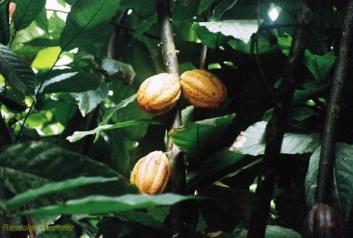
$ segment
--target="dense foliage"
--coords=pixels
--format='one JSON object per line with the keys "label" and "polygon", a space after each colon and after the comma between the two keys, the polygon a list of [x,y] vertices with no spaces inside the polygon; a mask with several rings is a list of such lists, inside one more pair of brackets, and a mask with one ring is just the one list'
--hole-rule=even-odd
{"label": "dense foliage", "polygon": [[[10,25],[7,20],[8,0],[2,0],[0,4],[0,99],[2,120],[0,120],[0,224],[27,224],[37,226],[71,224],[75,229],[69,232],[50,231],[37,229],[35,233],[39,238],[104,237],[170,237],[174,233],[169,207],[182,201],[188,208],[184,218],[195,237],[246,237],[259,167],[265,151],[265,128],[272,115],[275,96],[284,69],[287,63],[301,1],[213,0],[171,0],[171,14],[180,73],[198,68],[203,45],[208,47],[206,68],[225,82],[229,96],[220,107],[213,109],[194,108],[183,97],[180,103],[183,127],[170,130],[176,110],[160,116],[153,117],[139,108],[135,94],[144,79],[164,71],[160,31],[154,0],[16,0],[17,7]],[[320,135],[322,131],[330,83],[337,55],[345,1],[323,1],[313,21],[296,87],[282,146],[282,155],[266,232],[266,238],[301,238],[303,222],[309,210],[315,202],[316,181],[320,154]],[[181,148],[187,157],[186,193],[181,195],[168,192],[153,196],[141,195],[129,181],[130,172],[138,159],[153,151],[166,151],[166,143],[170,140]],[[343,225],[351,222],[353,175],[353,135],[351,125],[353,114],[351,97],[353,88],[351,81],[345,86],[342,110],[337,136],[338,140],[331,204],[339,212]],[[5,232],[1,227],[0,236],[6,238],[15,232]],[[26,237],[26,232],[17,232],[19,237]]]}

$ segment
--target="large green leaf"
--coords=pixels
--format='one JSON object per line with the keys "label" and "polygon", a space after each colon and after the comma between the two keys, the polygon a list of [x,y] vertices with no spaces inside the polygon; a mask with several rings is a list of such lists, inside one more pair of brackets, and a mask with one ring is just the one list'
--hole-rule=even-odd
{"label": "large green leaf", "polygon": [[191,199],[196,197],[189,196],[185,196],[174,194],[170,194],[165,194],[151,196],[147,195],[135,195],[129,194],[117,197],[97,196],[91,196],[81,199],[75,200],[71,200],[67,202],[63,205],[57,205],[51,206],[25,211],[24,214],[40,214],[44,215],[75,214],[100,214],[117,212],[130,211],[137,209],[148,208],[155,206],[165,206],[172,205],[179,202]]}
{"label": "large green leaf", "polygon": [[[345,221],[347,220],[352,209],[353,199],[352,193],[353,181],[353,145],[341,143],[336,144],[336,158],[334,170],[333,186],[332,191],[332,197],[336,200],[336,205],[340,211],[340,213]],[[317,177],[319,165],[321,147],[315,151],[311,157],[305,183],[305,190],[307,203],[309,207],[313,206],[315,203],[315,197],[317,186]]]}
{"label": "large green leaf", "polygon": [[27,107],[26,106],[23,101],[23,95],[22,95],[19,97],[17,97],[19,93],[17,92],[12,88],[11,89],[3,90],[5,89],[0,89],[0,103],[6,106],[9,110],[17,112],[20,112],[26,110]]}
{"label": "large green leaf", "polygon": [[220,32],[214,33],[210,33],[210,32],[206,27],[202,26],[201,27],[199,23],[194,23],[192,26],[193,30],[196,34],[198,38],[203,44],[212,49],[214,49],[228,42],[228,38],[221,33]]}
{"label": "large green leaf", "polygon": [[294,230],[279,226],[269,225],[266,228],[265,238],[301,238],[301,236],[298,232],[294,231]]}
{"label": "large green leaf", "polygon": [[102,61],[102,68],[111,76],[116,76],[121,79],[128,84],[131,84],[133,81],[136,75],[135,71],[134,70],[131,65],[118,61],[111,59],[107,58]]}
{"label": "large green leaf", "polygon": [[[69,151],[48,143],[38,142],[30,142],[28,143],[18,144],[2,149],[0,155],[0,168],[2,171],[0,174],[0,183],[12,192],[16,194],[31,188],[39,187],[50,181],[60,181],[71,178],[76,178],[82,176],[92,176],[115,177],[119,177],[120,175],[100,162],[95,161],[89,158]],[[111,186],[115,185],[117,189],[111,190],[117,194],[132,190],[129,186],[120,180],[119,182],[111,184]],[[108,187],[101,186],[100,193]]]}
{"label": "large green leaf", "polygon": [[213,0],[200,0],[200,1],[197,13],[200,15],[201,14],[210,8],[208,7],[211,7],[212,2],[213,4]]}
{"label": "large green leaf", "polygon": [[114,164],[114,168],[120,173],[124,175],[128,176],[130,172],[131,162],[132,158],[129,153],[134,147],[135,142],[129,140],[127,136],[120,130],[109,133],[108,134],[111,141],[112,150],[111,157],[111,158]]}
{"label": "large green leaf", "polygon": [[131,9],[139,10],[142,11],[146,8],[152,7],[150,5],[155,3],[155,0],[144,0],[136,1],[126,0],[122,0],[121,2],[121,6],[120,8],[124,10]]}
{"label": "large green leaf", "polygon": [[230,114],[225,116],[214,118],[204,120],[186,124],[184,127],[176,129],[170,131],[169,134],[171,138],[175,144],[182,148],[185,153],[191,156],[197,156],[210,150],[214,149],[216,144],[221,140],[224,134],[233,122],[235,116],[234,114]]}
{"label": "large green leaf", "polygon": [[305,52],[304,62],[307,67],[318,82],[326,82],[328,74],[330,73],[334,65],[336,57],[332,53],[328,53],[324,55],[318,55],[314,54],[307,50]]}
{"label": "large green leaf", "polygon": [[[265,238],[301,238],[302,236],[297,232],[295,230],[279,226],[271,225],[267,225],[266,228],[265,234]],[[247,231],[243,230],[239,230],[238,232],[235,232],[235,234],[225,234],[224,236],[220,236],[220,238],[246,238],[247,236]]]}
{"label": "large green leaf", "polygon": [[133,95],[123,100],[115,106],[111,108],[109,108],[103,118],[102,123],[103,124],[104,124],[108,123],[110,119],[111,119],[113,115],[121,109],[126,107],[130,104],[134,102],[136,98],[136,94],[133,94]]}
{"label": "large green leaf", "polygon": [[116,13],[118,9],[120,1],[118,0],[77,0],[72,7],[71,11],[67,18],[67,22],[62,34],[60,42],[62,50],[70,50],[76,47],[78,47],[89,40],[95,39],[99,39],[100,34],[99,27],[103,24],[109,22]]}
{"label": "large green leaf", "polygon": [[112,181],[117,181],[117,178],[92,177],[77,177],[79,178],[70,179],[58,182],[45,184],[45,185],[38,188],[28,190],[15,196],[15,197],[9,200],[5,204],[7,209],[11,210],[19,207],[24,205],[29,202],[33,201],[45,196],[55,193],[64,192],[84,186],[89,186],[87,185],[95,184],[104,183]]}
{"label": "large green leaf", "polygon": [[[155,229],[161,230],[166,229],[166,227],[163,223],[163,221],[159,221],[153,216],[143,212],[131,211],[129,212],[123,212],[118,214],[117,216],[124,221],[138,223],[148,227],[157,228]],[[158,207],[155,209],[160,209],[160,207]]]}
{"label": "large green leaf", "polygon": [[[35,20],[35,23],[42,29],[47,32],[48,32],[49,24],[47,12],[45,8],[43,8],[37,16]],[[58,45],[57,43],[56,45]]]}
{"label": "large green leaf", "polygon": [[1,183],[0,181],[1,186],[5,187],[6,188],[14,194],[18,194],[30,188],[39,187],[45,184],[50,182],[51,180],[29,172],[24,172],[18,169],[12,169],[11,166],[0,166],[0,173]]}
{"label": "large green leaf", "polygon": [[111,130],[124,128],[129,127],[137,126],[144,123],[156,123],[151,120],[147,119],[143,119],[141,120],[135,120],[122,122],[114,124],[111,124],[101,125],[92,130],[88,131],[77,131],[71,136],[67,137],[67,140],[71,142],[72,143],[78,141],[87,136],[92,135],[98,134],[101,132]]}
{"label": "large green leaf", "polygon": [[224,14],[228,11],[234,7],[234,5],[239,1],[237,0],[223,0],[219,2],[218,3],[215,7],[212,14],[211,19],[214,20],[220,20],[222,19]]}
{"label": "large green leaf", "polygon": [[[245,131],[240,133],[236,140],[230,148],[230,150],[240,153],[254,156],[264,154],[265,149],[266,145],[265,138],[265,133],[267,122],[263,121],[260,121],[251,126]],[[305,134],[285,133],[283,139],[281,153],[288,154],[299,154],[310,153],[316,150],[320,146],[319,136],[317,133]]]}
{"label": "large green leaf", "polygon": [[246,43],[250,41],[252,34],[256,33],[258,29],[258,25],[257,20],[223,20],[225,21],[211,22],[202,22],[198,23],[199,25],[207,28],[209,32],[214,33],[220,33],[225,36],[230,36],[236,39],[238,39]]}
{"label": "large green leaf", "polygon": [[306,104],[307,100],[316,98],[321,95],[324,95],[327,90],[329,89],[328,84],[322,84],[311,81],[311,82],[306,83],[302,84],[300,88],[296,90],[295,91],[293,100],[293,104],[295,105],[299,105]]}
{"label": "large green leaf", "polygon": [[73,95],[75,98],[77,102],[80,111],[83,117],[84,117],[89,113],[95,109],[100,103],[104,101],[108,94],[108,89],[104,83],[102,83],[97,89],[84,92],[80,93],[74,93]]}
{"label": "large green leaf", "polygon": [[40,79],[45,81],[42,86],[40,93],[46,93],[67,92],[83,92],[96,89],[100,85],[101,79],[97,75],[87,72],[83,72],[72,71],[56,70],[49,74],[45,74],[46,78]]}
{"label": "large green leaf", "polygon": [[242,169],[251,165],[257,160],[245,155],[229,151],[222,151],[217,153],[213,154],[207,158],[201,158],[201,164],[199,170],[192,171],[187,174],[187,188],[193,188],[201,184],[210,183],[222,178],[226,175],[231,173],[233,174],[242,170]]}
{"label": "large green leaf", "polygon": [[16,10],[14,16],[14,26],[17,31],[26,27],[33,21],[45,6],[46,0],[19,0],[21,1],[16,1]]}
{"label": "large green leaf", "polygon": [[[114,93],[112,97],[112,101],[116,104],[113,107],[108,109],[103,117],[102,123],[114,123],[133,120],[138,120],[149,119],[152,117],[143,111],[142,111],[137,101],[132,99],[135,97],[137,89],[135,85],[138,85],[138,82],[134,82],[134,86],[130,86],[126,85],[120,80],[115,80],[110,84],[110,88]],[[131,140],[139,141],[144,137],[149,126],[148,124],[142,124],[138,127],[132,127],[126,128],[122,130],[125,136],[127,136]]]}
{"label": "large green leaf", "polygon": [[18,57],[13,53],[12,53],[10,49],[0,43],[0,72],[5,78],[11,86],[24,94],[32,95],[34,92],[35,83],[35,79],[34,74],[30,67],[28,67],[22,59]]}

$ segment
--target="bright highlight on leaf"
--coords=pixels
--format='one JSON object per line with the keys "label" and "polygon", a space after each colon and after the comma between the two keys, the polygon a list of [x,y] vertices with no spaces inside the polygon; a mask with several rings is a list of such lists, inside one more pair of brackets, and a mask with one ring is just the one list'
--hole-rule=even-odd
{"label": "bright highlight on leaf", "polygon": [[251,19],[247,20],[228,20],[213,22],[200,22],[199,25],[207,28],[208,31],[214,33],[220,33],[225,36],[230,36],[236,39],[238,39],[246,43],[250,41],[251,35],[258,31],[258,25],[257,20],[254,20]]}
{"label": "bright highlight on leaf", "polygon": [[35,59],[32,63],[32,67],[40,70],[47,69],[51,68],[56,62],[61,52],[61,48],[57,46],[55,47],[49,47],[39,51]]}
{"label": "bright highlight on leaf", "polygon": [[268,15],[272,22],[276,21],[278,18],[280,13],[280,9],[277,7],[273,7],[268,11]]}

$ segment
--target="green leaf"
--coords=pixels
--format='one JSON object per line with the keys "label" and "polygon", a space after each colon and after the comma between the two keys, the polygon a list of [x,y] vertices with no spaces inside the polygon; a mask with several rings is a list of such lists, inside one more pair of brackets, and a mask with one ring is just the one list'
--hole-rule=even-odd
{"label": "green leaf", "polygon": [[45,74],[46,78],[42,78],[41,80],[45,80],[39,93],[46,93],[69,92],[84,92],[88,90],[93,90],[97,88],[102,80],[95,74],[89,73],[91,72],[86,72],[82,71],[78,72],[59,70],[55,70],[48,74],[48,73]]}
{"label": "green leaf", "polygon": [[199,25],[199,23],[193,23],[192,27],[200,41],[209,48],[214,49],[218,47],[223,45],[223,44],[227,43],[227,37],[220,33],[214,33],[210,34],[210,31],[205,27]]}
{"label": "green leaf", "polygon": [[80,93],[74,93],[73,95],[77,102],[80,111],[83,117],[84,117],[89,113],[95,109],[100,103],[104,101],[108,94],[108,89],[105,84],[101,84],[97,89],[84,92]]}
{"label": "green leaf", "polygon": [[285,35],[283,37],[279,37],[277,38],[277,42],[281,50],[284,54],[288,56],[289,54],[290,49],[292,44],[292,40],[293,40],[291,36],[287,34],[283,34]]}
{"label": "green leaf", "polygon": [[152,216],[143,212],[129,211],[131,212],[124,212],[117,215],[121,220],[128,222],[133,222],[141,224],[148,227],[154,228],[160,230],[166,230],[167,228],[163,223],[163,222],[156,220],[155,217]]}
{"label": "green leaf", "polygon": [[256,41],[257,39],[257,43],[253,43],[258,45],[258,50],[255,46],[255,48],[254,52],[251,52],[251,41],[247,43],[245,43],[242,41],[238,39],[232,39],[228,41],[228,44],[235,50],[243,52],[247,54],[251,54],[252,53],[257,54],[261,54],[270,51],[272,48],[271,44],[268,39],[262,35],[258,35]]}
{"label": "green leaf", "polygon": [[299,105],[306,104],[306,101],[309,99],[317,98],[319,96],[324,94],[329,88],[327,84],[317,83],[312,81],[301,85],[301,88],[296,90],[295,91],[293,100],[293,104],[295,105]]}
{"label": "green leaf", "polygon": [[11,210],[19,207],[24,205],[29,202],[36,200],[40,198],[54,193],[63,192],[84,186],[89,186],[87,185],[95,184],[104,183],[112,181],[116,181],[119,179],[115,178],[93,177],[80,177],[78,178],[70,179],[54,183],[49,183],[42,186],[38,188],[28,190],[24,192],[17,195],[5,203],[7,208],[7,209]]}
{"label": "green leaf", "polygon": [[[292,106],[289,111],[288,120],[290,122],[301,122],[313,117],[317,115],[317,113],[315,110],[315,108],[307,106]],[[273,113],[273,108],[272,108],[268,110],[267,110],[264,115],[262,120],[266,121],[270,121],[272,117]]]}
{"label": "green leaf", "polygon": [[0,103],[4,105],[10,110],[16,112],[21,112],[27,109],[26,105],[24,104],[22,99],[24,98],[19,97],[18,99],[17,96],[18,92],[14,92],[14,89],[7,89],[6,91],[2,89],[0,89]]}
{"label": "green leaf", "polygon": [[198,12],[198,15],[200,15],[206,11],[207,10],[208,10],[211,5],[213,1],[214,0],[201,0],[199,4],[198,10],[197,14]]}
{"label": "green leaf", "polygon": [[133,81],[136,75],[135,71],[134,70],[131,65],[118,61],[111,59],[107,58],[102,61],[102,68],[111,76],[118,75],[121,79],[122,77],[123,81],[129,83],[127,84],[131,84]]}
{"label": "green leaf", "polygon": [[300,122],[308,119],[316,115],[316,113],[315,109],[307,107],[303,107],[297,106],[299,107],[292,107],[290,110],[289,115],[289,119],[292,121],[298,121]]}
{"label": "green leaf", "polygon": [[330,72],[332,71],[336,58],[331,52],[327,53],[323,55],[317,55],[312,53],[308,50],[305,51],[304,63],[318,82],[323,82],[327,81],[327,78]]}
{"label": "green leaf", "polygon": [[52,47],[49,47],[39,51],[36,57],[32,63],[32,67],[41,70],[50,69],[56,63],[58,58],[61,53],[61,48],[56,46]]}
{"label": "green leaf", "polygon": [[66,24],[61,37],[60,43],[62,49],[67,51],[79,46],[82,44],[88,42],[86,40],[99,39],[99,28],[105,23],[109,22],[113,17],[116,13],[118,9],[120,1],[118,0],[77,0],[74,4],[67,18]]}
{"label": "green leaf", "polygon": [[268,225],[267,225],[266,229],[265,238],[301,238],[302,236],[294,230],[278,226]]}
{"label": "green leaf", "polygon": [[[266,227],[265,236],[263,237],[268,238],[302,238],[302,237],[299,233],[292,229],[289,229],[284,227],[272,225],[267,225]],[[226,235],[219,237],[222,238],[246,238],[247,236],[247,231],[243,229],[242,230],[238,230],[232,234],[224,234]]]}
{"label": "green leaf", "polygon": [[119,173],[128,177],[131,171],[130,172],[131,165],[131,161],[130,150],[133,149],[134,142],[130,141],[128,137],[120,130],[116,131],[112,132],[114,133],[108,133],[111,143],[112,148],[111,159],[113,161],[114,167]]}
{"label": "green leaf", "polygon": [[28,67],[22,59],[18,57],[13,53],[12,53],[10,49],[0,43],[0,72],[5,78],[9,84],[20,92],[27,95],[32,95],[34,92],[35,83],[35,79],[34,74],[30,67]]}
{"label": "green leaf", "polygon": [[4,44],[5,45],[9,43],[10,39],[10,28],[8,16],[8,5],[10,1],[9,0],[5,0],[0,3],[0,44]]}
{"label": "green leaf", "polygon": [[33,21],[45,6],[46,0],[19,0],[21,1],[16,1],[16,10],[14,16],[14,27],[16,31],[17,31],[26,27]]}
{"label": "green leaf", "polygon": [[198,23],[199,25],[207,28],[209,32],[214,33],[220,33],[225,36],[230,36],[236,39],[238,39],[244,42],[244,43],[248,43],[249,42],[252,35],[257,32],[258,28],[258,25],[257,20],[223,20],[225,21],[206,22],[202,22]]}
{"label": "green leaf", "polygon": [[0,177],[1,181],[0,182],[1,186],[6,188],[14,194],[18,194],[28,189],[35,187],[39,187],[47,183],[51,182],[51,180],[32,173],[30,172],[26,172],[22,171],[16,168],[12,168],[11,169],[12,165],[7,165],[9,166],[0,166]]}
{"label": "green leaf", "polygon": [[176,129],[170,131],[169,134],[173,142],[178,146],[182,148],[185,153],[192,156],[196,156],[203,152],[213,149],[219,140],[221,140],[223,136],[226,132],[228,128],[233,122],[235,115],[233,114],[222,116],[223,117],[212,118],[204,120],[186,124],[184,127]]}
{"label": "green leaf", "polygon": [[187,174],[187,188],[194,188],[201,184],[210,183],[222,178],[229,173],[233,173],[254,162],[254,160],[245,155],[230,151],[222,151],[217,153],[213,154],[207,159],[201,158],[202,162],[199,169],[195,171],[192,171]]}
{"label": "green leaf", "polygon": [[[351,171],[353,170],[353,145],[346,144],[342,143],[336,143],[336,157],[334,169],[332,189],[332,197],[333,197],[340,214],[342,214],[343,220],[346,222],[352,209],[353,199],[352,195],[353,179],[353,175]],[[306,199],[308,207],[314,206],[315,202],[315,197],[317,186],[317,177],[319,166],[320,154],[321,146],[311,155],[308,171],[306,177],[305,185],[305,189]]]}
{"label": "green leaf", "polygon": [[[265,139],[265,133],[267,122],[261,121],[254,124],[248,128],[245,132],[241,132],[234,143],[229,149],[239,153],[251,155],[255,156],[264,154],[266,144]],[[288,154],[301,154],[310,153],[314,151],[318,148],[320,144],[319,135],[316,133],[307,134],[285,133],[283,139],[281,153]]]}
{"label": "green leaf", "polygon": [[221,20],[224,14],[228,11],[234,7],[234,5],[239,1],[237,0],[221,0],[216,6],[213,12],[211,19],[214,20]]}
{"label": "green leaf", "polygon": [[194,106],[189,106],[185,108],[181,111],[182,125],[184,125],[188,123],[191,123],[193,121],[194,115],[194,110],[195,110]]}
{"label": "green leaf", "polygon": [[[48,32],[49,24],[47,13],[46,9],[44,7],[37,16],[35,20],[35,23],[42,29],[47,32]],[[57,43],[56,45],[58,45]]]}
{"label": "green leaf", "polygon": [[191,199],[196,197],[178,195],[176,194],[169,194],[168,193],[164,194],[151,196],[145,195],[135,195],[129,194],[117,197],[97,196],[91,196],[81,199],[75,200],[71,200],[67,202],[63,205],[59,205],[51,206],[35,209],[25,211],[23,214],[40,214],[44,215],[75,214],[102,214],[118,212],[122,212],[131,211],[137,209],[143,209],[152,207],[157,206],[167,206],[172,205],[179,202]]}
{"label": "green leaf", "polygon": [[129,127],[131,127],[139,125],[143,123],[153,123],[153,121],[148,119],[143,119],[141,120],[135,120],[122,122],[114,124],[111,124],[101,125],[92,130],[88,131],[77,131],[71,136],[67,137],[67,140],[71,142],[72,143],[80,140],[86,136],[90,135],[94,135],[104,131],[118,129]]}
{"label": "green leaf", "polygon": [[[121,0],[120,7],[119,5],[119,9],[122,13],[125,10],[131,9],[137,12],[142,15],[146,16],[155,15],[155,17],[156,17],[155,11],[156,0],[141,0],[137,1],[125,0]],[[138,22],[135,26],[143,25],[144,24],[140,24]]]}
{"label": "green leaf", "polygon": [[[38,187],[49,181],[61,181],[66,179],[84,176],[120,177],[120,175],[105,165],[82,155],[68,151],[52,144],[40,142],[29,142],[31,143],[16,144],[3,149],[0,154],[0,168],[3,172],[0,173],[0,182],[1,184],[15,193],[22,192],[30,188]],[[123,192],[128,186],[122,182],[114,185],[119,189],[111,191],[118,192]]]}
{"label": "green leaf", "polygon": [[105,124],[109,122],[109,121],[115,113],[121,109],[126,107],[130,104],[134,102],[136,98],[136,94],[134,94],[129,97],[121,101],[120,103],[113,107],[108,109],[105,115],[104,116],[101,124]]}

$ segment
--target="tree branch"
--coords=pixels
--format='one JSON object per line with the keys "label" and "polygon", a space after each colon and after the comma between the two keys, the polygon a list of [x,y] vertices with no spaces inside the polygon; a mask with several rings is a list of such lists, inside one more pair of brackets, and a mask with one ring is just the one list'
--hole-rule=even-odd
{"label": "tree branch", "polygon": [[165,66],[168,73],[176,74],[180,73],[178,71],[178,63],[176,51],[174,41],[174,39],[172,27],[170,23],[170,4],[169,0],[157,0],[157,12],[159,20],[159,22],[161,30],[161,41],[163,45],[162,49],[163,51],[163,57]]}
{"label": "tree branch", "polygon": [[125,29],[122,26],[127,14],[127,10],[123,12],[119,14],[118,14],[112,22],[115,26],[115,29],[112,33],[110,37],[107,52],[107,56],[108,58],[117,59],[118,57],[117,48],[117,44],[116,42],[121,32],[121,29]]}
{"label": "tree branch", "polygon": [[[162,53],[166,71],[171,74],[179,74],[178,69],[177,53],[175,48],[173,31],[170,22],[171,15],[170,14],[170,4],[169,0],[157,0],[157,13],[161,30]],[[170,155],[171,163],[171,189],[173,193],[184,194],[186,185],[185,176],[185,169],[184,156],[181,150],[177,146],[170,142],[167,149]],[[173,237],[188,237],[188,232],[187,225],[184,218],[184,205],[182,202],[171,207],[172,223],[174,229],[174,233]],[[181,114],[179,108],[177,108],[175,118],[171,129],[178,128],[181,126]]]}
{"label": "tree branch", "polygon": [[349,52],[353,42],[353,1],[349,1],[346,11],[339,50],[339,52],[334,73],[332,85],[330,93],[328,107],[326,113],[322,142],[318,178],[317,199],[317,203],[327,203],[331,191],[333,172],[335,157],[335,150],[337,122],[340,112],[340,101],[342,94],[345,79],[347,78],[348,65],[349,59]]}
{"label": "tree branch", "polygon": [[[101,106],[101,104],[99,104],[94,110],[88,114],[86,119],[85,117],[85,122],[86,126],[85,130],[91,130],[98,126],[98,121],[99,113]],[[80,146],[80,150],[79,153],[85,155],[89,155],[90,149],[94,141],[94,136],[90,135],[92,136],[89,136],[85,137]]]}
{"label": "tree branch", "polygon": [[288,64],[281,79],[281,84],[278,92],[277,92],[273,115],[273,116],[266,129],[266,146],[263,164],[258,177],[258,182],[249,227],[248,238],[263,238],[265,233],[266,224],[267,224],[270,202],[272,198],[274,188],[275,180],[278,174],[277,172],[280,156],[281,146],[289,110],[296,85],[296,80],[300,65],[303,59],[306,38],[309,31],[309,27],[312,17],[312,12],[304,2],[302,5],[298,18],[299,23],[295,33],[294,40],[290,52]]}

